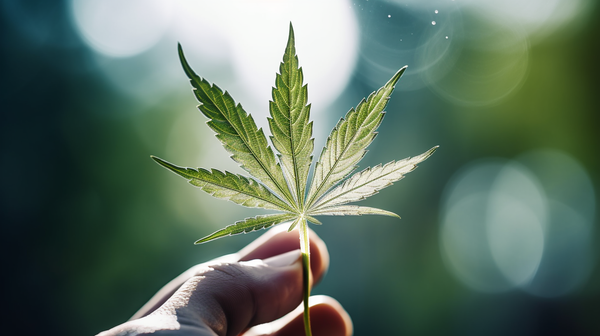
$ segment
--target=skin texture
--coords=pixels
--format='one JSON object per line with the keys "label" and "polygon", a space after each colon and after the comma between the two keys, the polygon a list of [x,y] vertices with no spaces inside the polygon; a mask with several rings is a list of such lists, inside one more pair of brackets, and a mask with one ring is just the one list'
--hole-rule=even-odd
{"label": "skin texture", "polygon": [[[283,225],[270,230],[237,253],[194,266],[167,284],[127,322],[101,333],[97,336],[169,335],[178,336],[256,336],[260,335],[289,336],[304,335],[302,316],[302,264],[297,230],[287,233]],[[327,296],[310,297],[313,336],[348,336],[352,334],[352,324],[349,316],[337,301]],[[310,230],[311,268],[315,284],[324,276],[329,265],[329,256],[326,245],[314,232]]]}

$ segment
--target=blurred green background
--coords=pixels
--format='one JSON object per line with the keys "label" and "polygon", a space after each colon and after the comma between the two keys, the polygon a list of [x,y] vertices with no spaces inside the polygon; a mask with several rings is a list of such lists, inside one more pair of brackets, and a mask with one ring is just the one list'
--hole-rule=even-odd
{"label": "blurred green background", "polygon": [[262,212],[212,198],[152,162],[151,153],[181,165],[220,168],[242,173],[206,127],[176,56],[176,42],[180,40],[195,71],[228,91],[265,127],[270,91],[286,41],[288,22],[294,22],[298,52],[313,106],[317,156],[331,128],[353,105],[385,83],[400,66],[410,66],[393,95],[379,134],[361,168],[418,154],[439,143],[441,149],[407,178],[363,203],[399,213],[403,220],[381,217],[323,218],[324,225],[312,228],[327,242],[331,256],[330,272],[313,293],[335,296],[352,316],[356,335],[600,335],[600,271],[598,265],[597,194],[600,176],[598,111],[600,42],[599,7],[594,0],[294,1],[180,1],[2,0],[0,4],[1,208],[5,321],[5,335],[92,335],[127,320],[162,285],[192,265],[239,249],[260,235],[256,232],[194,247],[193,241],[229,223]]}

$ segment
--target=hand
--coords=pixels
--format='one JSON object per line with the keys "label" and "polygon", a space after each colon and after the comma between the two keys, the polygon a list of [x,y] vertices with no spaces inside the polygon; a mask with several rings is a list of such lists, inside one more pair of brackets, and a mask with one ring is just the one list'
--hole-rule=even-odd
{"label": "hand", "polygon": [[[304,336],[304,327],[302,317],[302,264],[297,230],[289,233],[281,226],[272,229],[237,253],[221,257],[193,267],[167,284],[127,322],[102,333],[97,336],[162,335],[185,336],[233,336],[237,335],[252,336],[262,335],[283,336]],[[337,301],[327,296],[315,296],[310,299],[310,311],[313,335],[348,336],[352,334],[352,323],[348,315]],[[329,254],[323,241],[311,229],[310,233],[311,271],[315,284],[324,276],[329,264]]]}

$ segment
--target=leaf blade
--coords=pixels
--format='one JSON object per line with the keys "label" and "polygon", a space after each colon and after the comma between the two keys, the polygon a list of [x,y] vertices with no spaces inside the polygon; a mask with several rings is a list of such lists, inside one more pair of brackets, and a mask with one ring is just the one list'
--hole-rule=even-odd
{"label": "leaf blade", "polygon": [[312,154],[314,147],[314,140],[312,136],[313,123],[309,122],[310,116],[310,104],[306,104],[308,100],[307,85],[303,85],[303,72],[296,54],[294,32],[290,22],[288,42],[284,52],[283,61],[280,65],[279,72],[276,76],[276,83],[272,91],[272,100],[269,104],[270,113],[271,117],[268,120],[272,136],[271,139],[274,146],[280,154],[278,155],[284,171],[291,193],[302,209],[304,201],[305,192],[309,169],[312,162]]}
{"label": "leaf blade", "polygon": [[226,150],[232,154],[231,158],[250,174],[255,177],[280,196],[291,206],[294,204],[281,168],[276,161],[275,156],[267,141],[262,129],[258,129],[251,115],[246,113],[240,104],[236,104],[227,91],[223,92],[218,86],[211,84],[193,71],[185,58],[181,45],[177,45],[181,64],[193,87],[193,91],[200,104],[198,108],[209,119],[207,123],[210,128],[217,133],[216,137],[221,141]]}
{"label": "leaf blade", "polygon": [[320,221],[313,217],[309,215],[306,215],[306,220],[314,224],[318,225],[322,225],[322,223]]}
{"label": "leaf blade", "polygon": [[176,174],[186,179],[191,184],[200,188],[215,198],[226,199],[242,206],[285,211],[294,211],[284,201],[279,198],[260,183],[250,178],[228,172],[224,172],[214,169],[208,170],[201,168],[196,169],[178,166],[157,157],[151,156],[157,163]]}
{"label": "leaf blade", "polygon": [[356,168],[356,164],[366,155],[366,149],[376,136],[376,130],[381,123],[384,115],[384,109],[390,96],[394,89],[395,85],[406,69],[406,65],[398,71],[385,85],[375,92],[371,93],[367,99],[363,99],[355,109],[351,109],[338,123],[331,133],[316,165],[308,196],[307,206],[310,207],[326,192],[349,174]]}
{"label": "leaf blade", "polygon": [[247,233],[258,230],[267,228],[296,218],[296,214],[283,213],[285,214],[280,214],[260,215],[244,219],[217,231],[209,235],[197,240],[194,244],[200,244],[220,238],[243,233]]}
{"label": "leaf blade", "polygon": [[403,178],[405,174],[409,173],[415,169],[417,164],[425,160],[431,156],[439,146],[435,146],[422,154],[411,158],[410,157],[399,161],[394,161],[390,162],[385,165],[379,165],[372,168],[367,168],[362,171],[355,174],[321,198],[313,207],[318,209],[362,200],[377,193],[380,190]]}
{"label": "leaf blade", "polygon": [[342,216],[351,215],[355,216],[366,215],[382,215],[400,218],[400,216],[392,212],[376,208],[368,207],[364,206],[350,205],[338,205],[340,206],[327,207],[308,213],[313,216],[322,215]]}

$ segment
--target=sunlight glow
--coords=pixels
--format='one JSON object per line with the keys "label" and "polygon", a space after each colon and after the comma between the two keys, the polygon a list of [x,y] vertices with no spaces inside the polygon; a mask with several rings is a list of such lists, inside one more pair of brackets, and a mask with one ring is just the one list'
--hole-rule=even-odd
{"label": "sunlight glow", "polygon": [[71,11],[72,17],[79,32],[87,43],[96,51],[104,55],[115,57],[129,57],[140,53],[150,48],[157,43],[170,26],[172,10],[172,2],[157,0],[131,0],[127,1],[113,0],[96,1],[86,0],[71,0]]}
{"label": "sunlight glow", "polygon": [[180,69],[176,55],[177,41],[181,43],[191,64],[199,74],[228,91],[252,113],[260,126],[265,127],[272,85],[287,41],[289,23],[293,23],[296,35],[296,48],[305,77],[304,82],[309,84],[309,102],[314,104],[312,111],[315,115],[326,109],[340,94],[350,79],[357,61],[358,39],[358,25],[348,0],[322,1],[235,1],[220,2],[202,0],[152,1],[107,1],[71,0],[71,6],[74,25],[87,43],[98,55],[97,59],[104,75],[122,91],[144,102],[157,100],[179,84],[187,82]]}

